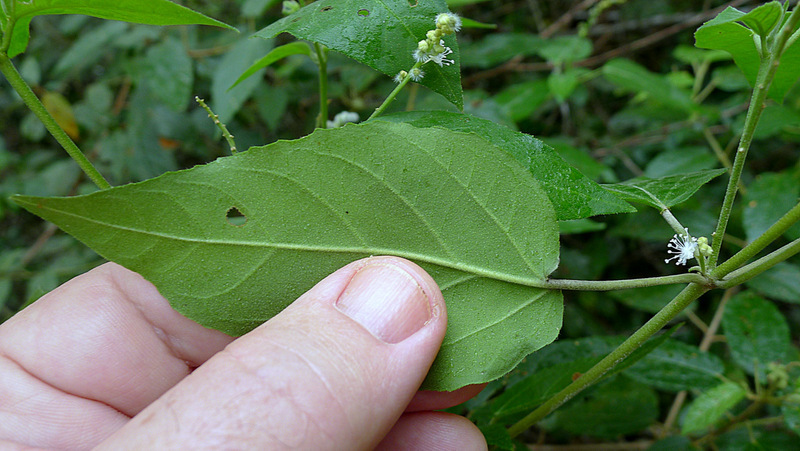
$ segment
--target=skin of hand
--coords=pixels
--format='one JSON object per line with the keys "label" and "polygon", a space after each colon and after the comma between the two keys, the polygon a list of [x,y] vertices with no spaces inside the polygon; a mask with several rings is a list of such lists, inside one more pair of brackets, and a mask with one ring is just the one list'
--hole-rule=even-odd
{"label": "skin of hand", "polygon": [[0,448],[5,449],[313,449],[487,449],[481,432],[464,417],[436,411],[462,402],[477,394],[484,386],[469,386],[453,392],[417,391],[440,347],[446,328],[446,309],[440,290],[427,273],[409,261],[393,257],[374,257],[354,262],[330,275],[275,317],[238,339],[204,327],[178,314],[150,283],[139,275],[113,263],[105,264],[60,286],[0,326]]}

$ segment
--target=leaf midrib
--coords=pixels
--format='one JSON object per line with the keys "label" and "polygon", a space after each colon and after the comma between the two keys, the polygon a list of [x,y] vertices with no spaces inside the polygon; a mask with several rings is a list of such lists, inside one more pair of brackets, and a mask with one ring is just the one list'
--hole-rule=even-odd
{"label": "leaf midrib", "polygon": [[21,204],[25,204],[36,209],[48,211],[54,214],[77,219],[89,223],[115,230],[187,243],[198,243],[283,250],[304,251],[328,253],[352,253],[370,255],[394,255],[412,260],[470,273],[478,276],[535,288],[547,288],[544,280],[528,277],[522,277],[494,271],[479,267],[438,258],[433,256],[395,249],[371,247],[325,246],[292,243],[274,242],[269,243],[265,242],[224,240],[218,239],[203,239],[177,236],[165,233],[138,229],[106,222],[47,206],[35,204],[21,197],[14,199]]}

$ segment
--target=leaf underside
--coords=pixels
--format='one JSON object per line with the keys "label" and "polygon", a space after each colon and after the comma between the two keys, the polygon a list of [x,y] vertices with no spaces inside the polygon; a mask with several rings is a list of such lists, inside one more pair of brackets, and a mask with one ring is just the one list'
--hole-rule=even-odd
{"label": "leaf underside", "polygon": [[[297,141],[283,141],[180,172],[171,173],[143,182],[71,198],[14,197],[15,202],[64,229],[105,257],[142,274],[156,286],[178,311],[203,325],[240,336],[276,314],[314,284],[343,265],[369,255],[389,254],[406,257],[420,264],[438,282],[447,303],[449,322],[444,343],[423,387],[442,391],[495,379],[513,368],[524,356],[555,340],[561,325],[562,307],[561,292],[536,288],[558,264],[558,231],[554,209],[534,178],[508,154],[476,136],[439,129],[376,122],[317,132]],[[233,208],[241,214],[236,223],[229,216]]]}
{"label": "leaf underside", "polygon": [[532,136],[514,131],[494,122],[467,114],[439,111],[415,111],[394,114],[377,118],[381,121],[404,122],[421,128],[439,126],[455,131],[475,133],[495,146],[508,152],[524,167],[530,171],[548,196],[556,211],[558,220],[580,219],[598,215],[635,212],[635,208],[601,187],[564,161],[553,148]]}

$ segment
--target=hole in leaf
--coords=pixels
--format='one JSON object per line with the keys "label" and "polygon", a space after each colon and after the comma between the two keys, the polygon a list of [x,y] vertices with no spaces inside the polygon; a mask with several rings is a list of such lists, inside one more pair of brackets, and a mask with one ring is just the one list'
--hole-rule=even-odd
{"label": "hole in leaf", "polygon": [[247,222],[247,217],[236,207],[232,207],[227,211],[226,216],[227,222],[231,225],[239,227],[243,226]]}
{"label": "hole in leaf", "polygon": [[320,9],[322,10],[319,11],[329,11],[333,9],[333,6],[326,6]]}
{"label": "hole in leaf", "polygon": [[362,17],[366,17],[369,16],[370,12],[369,10],[365,9],[361,9],[359,10],[358,10],[357,14]]}
{"label": "hole in leaf", "polygon": [[418,6],[418,0],[408,0],[409,5],[410,7],[414,7]]}

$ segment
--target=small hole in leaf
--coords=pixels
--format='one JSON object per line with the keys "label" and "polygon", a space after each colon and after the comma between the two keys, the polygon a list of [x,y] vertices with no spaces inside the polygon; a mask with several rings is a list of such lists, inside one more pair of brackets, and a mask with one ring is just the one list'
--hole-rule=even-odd
{"label": "small hole in leaf", "polygon": [[409,6],[414,7],[418,6],[418,0],[408,0]]}
{"label": "small hole in leaf", "polygon": [[239,227],[243,226],[247,221],[247,217],[236,207],[232,207],[227,211],[226,216],[227,222],[231,225]]}
{"label": "small hole in leaf", "polygon": [[320,11],[329,11],[333,9],[333,7],[331,6],[327,6],[323,7]]}
{"label": "small hole in leaf", "polygon": [[369,16],[370,12],[369,10],[365,9],[361,9],[359,10],[358,10],[357,14],[362,17],[366,17]]}

